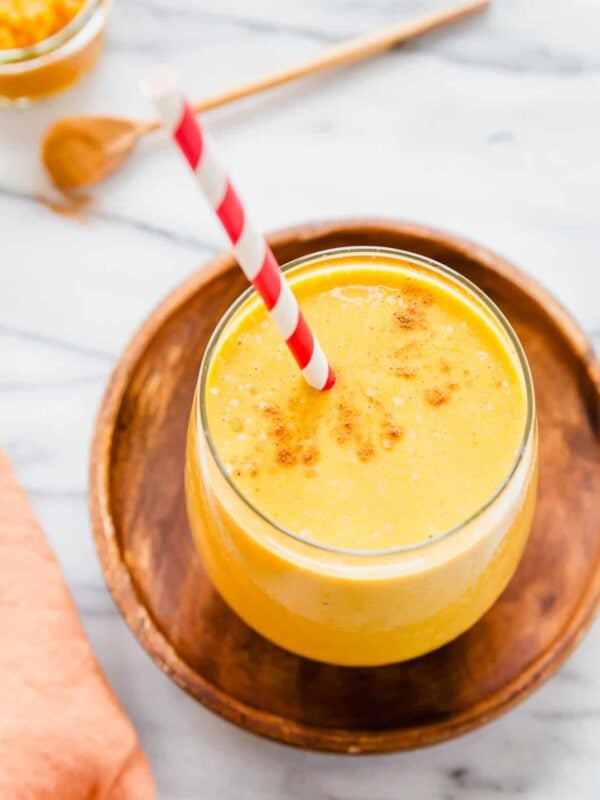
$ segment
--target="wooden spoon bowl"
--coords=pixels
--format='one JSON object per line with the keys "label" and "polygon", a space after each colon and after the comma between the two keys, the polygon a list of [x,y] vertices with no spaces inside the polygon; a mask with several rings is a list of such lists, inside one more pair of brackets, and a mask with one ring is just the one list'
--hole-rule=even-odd
{"label": "wooden spoon bowl", "polygon": [[129,155],[141,137],[150,129],[149,125],[118,117],[86,116],[76,116],[60,119],[48,128],[41,143],[41,158],[48,172],[57,187],[65,190],[82,188],[100,181],[118,169],[121,164]]}

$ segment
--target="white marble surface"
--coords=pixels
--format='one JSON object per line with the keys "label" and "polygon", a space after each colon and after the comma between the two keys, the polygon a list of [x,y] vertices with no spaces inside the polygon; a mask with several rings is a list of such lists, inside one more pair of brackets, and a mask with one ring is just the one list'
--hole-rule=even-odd
{"label": "white marble surface", "polygon": [[[97,206],[84,224],[56,216],[34,198],[46,186],[34,153],[43,126],[61,114],[82,110],[145,115],[148,111],[136,88],[141,77],[159,60],[176,67],[196,97],[316,52],[332,42],[444,3],[415,0],[256,0],[251,4],[225,0],[117,0],[106,53],[95,73],[74,91],[24,112],[0,112],[0,438],[13,460],[55,548],[94,647],[111,682],[136,725],[151,760],[162,800],[217,798],[224,800],[439,800],[511,798],[596,800],[600,795],[600,629],[597,625],[562,670],[527,702],[484,729],[448,744],[415,753],[356,759],[309,754],[267,742],[233,727],[195,704],[164,677],[131,636],[106,592],[92,545],[86,497],[88,451],[95,412],[114,360],[140,322],[168,290],[224,245],[223,237],[171,149],[158,136],[144,144],[129,168],[97,189]],[[496,0],[489,14],[358,67],[317,79],[211,114],[210,125],[245,196],[251,198],[257,219],[267,230],[323,216],[376,215],[413,219],[459,232],[499,251],[544,282],[600,345],[599,264],[600,3],[595,0]]]}

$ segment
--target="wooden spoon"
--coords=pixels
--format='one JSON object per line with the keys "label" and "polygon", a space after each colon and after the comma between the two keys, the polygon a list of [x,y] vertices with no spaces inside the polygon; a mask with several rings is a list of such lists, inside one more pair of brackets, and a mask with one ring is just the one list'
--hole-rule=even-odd
{"label": "wooden spoon", "polygon": [[[41,145],[42,160],[54,183],[63,190],[87,186],[98,182],[119,168],[142,136],[161,127],[158,120],[143,123],[116,117],[81,116],[60,119],[47,130]],[[209,97],[193,105],[195,112],[202,112],[309,75],[361,60],[386,50],[397,44],[447,24],[460,20],[485,8],[491,0],[475,0],[450,9],[429,14],[370,35],[362,36],[333,47],[320,56],[262,78]]]}

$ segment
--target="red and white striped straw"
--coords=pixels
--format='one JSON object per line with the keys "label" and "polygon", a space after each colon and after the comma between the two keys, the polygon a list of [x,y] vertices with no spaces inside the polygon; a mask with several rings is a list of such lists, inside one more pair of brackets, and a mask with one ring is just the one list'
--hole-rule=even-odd
{"label": "red and white striped straw", "polygon": [[212,143],[179,89],[175,78],[170,71],[162,69],[153,74],[146,85],[147,92],[155,104],[163,122],[194,172],[205,196],[215,212],[233,245],[237,259],[247,278],[261,296],[276,327],[292,353],[309,385],[319,390],[328,390],[335,383],[335,376],[316,338],[310,329],[268,243],[251,222],[231,182],[216,157]]}

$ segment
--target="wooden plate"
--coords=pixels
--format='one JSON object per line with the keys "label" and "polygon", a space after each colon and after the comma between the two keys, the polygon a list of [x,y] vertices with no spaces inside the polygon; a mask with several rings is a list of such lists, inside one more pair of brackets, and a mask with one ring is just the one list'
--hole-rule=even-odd
{"label": "wooden plate", "polygon": [[383,245],[409,250],[437,259],[471,278],[499,304],[514,326],[525,347],[533,371],[539,409],[541,484],[533,531],[518,572],[498,602],[473,629],[440,650],[407,663],[379,668],[339,668],[296,657],[260,638],[231,612],[208,582],[192,544],[184,506],[182,475],[187,419],[201,357],[211,331],[226,308],[246,285],[230,253],[222,255],[189,279],[155,310],[125,351],[106,392],[96,427],[91,466],[91,511],[96,544],[108,586],[128,625],[159,666],[195,699],[240,726],[277,740],[307,748],[350,753],[395,751],[440,742],[481,725],[522,700],[557,669],[589,625],[600,597],[600,462],[598,437],[600,370],[586,338],[569,317],[540,286],[492,253],[462,239],[410,224],[382,221],[354,221],[302,226],[273,235],[270,241],[282,262],[325,248],[352,245]]}

